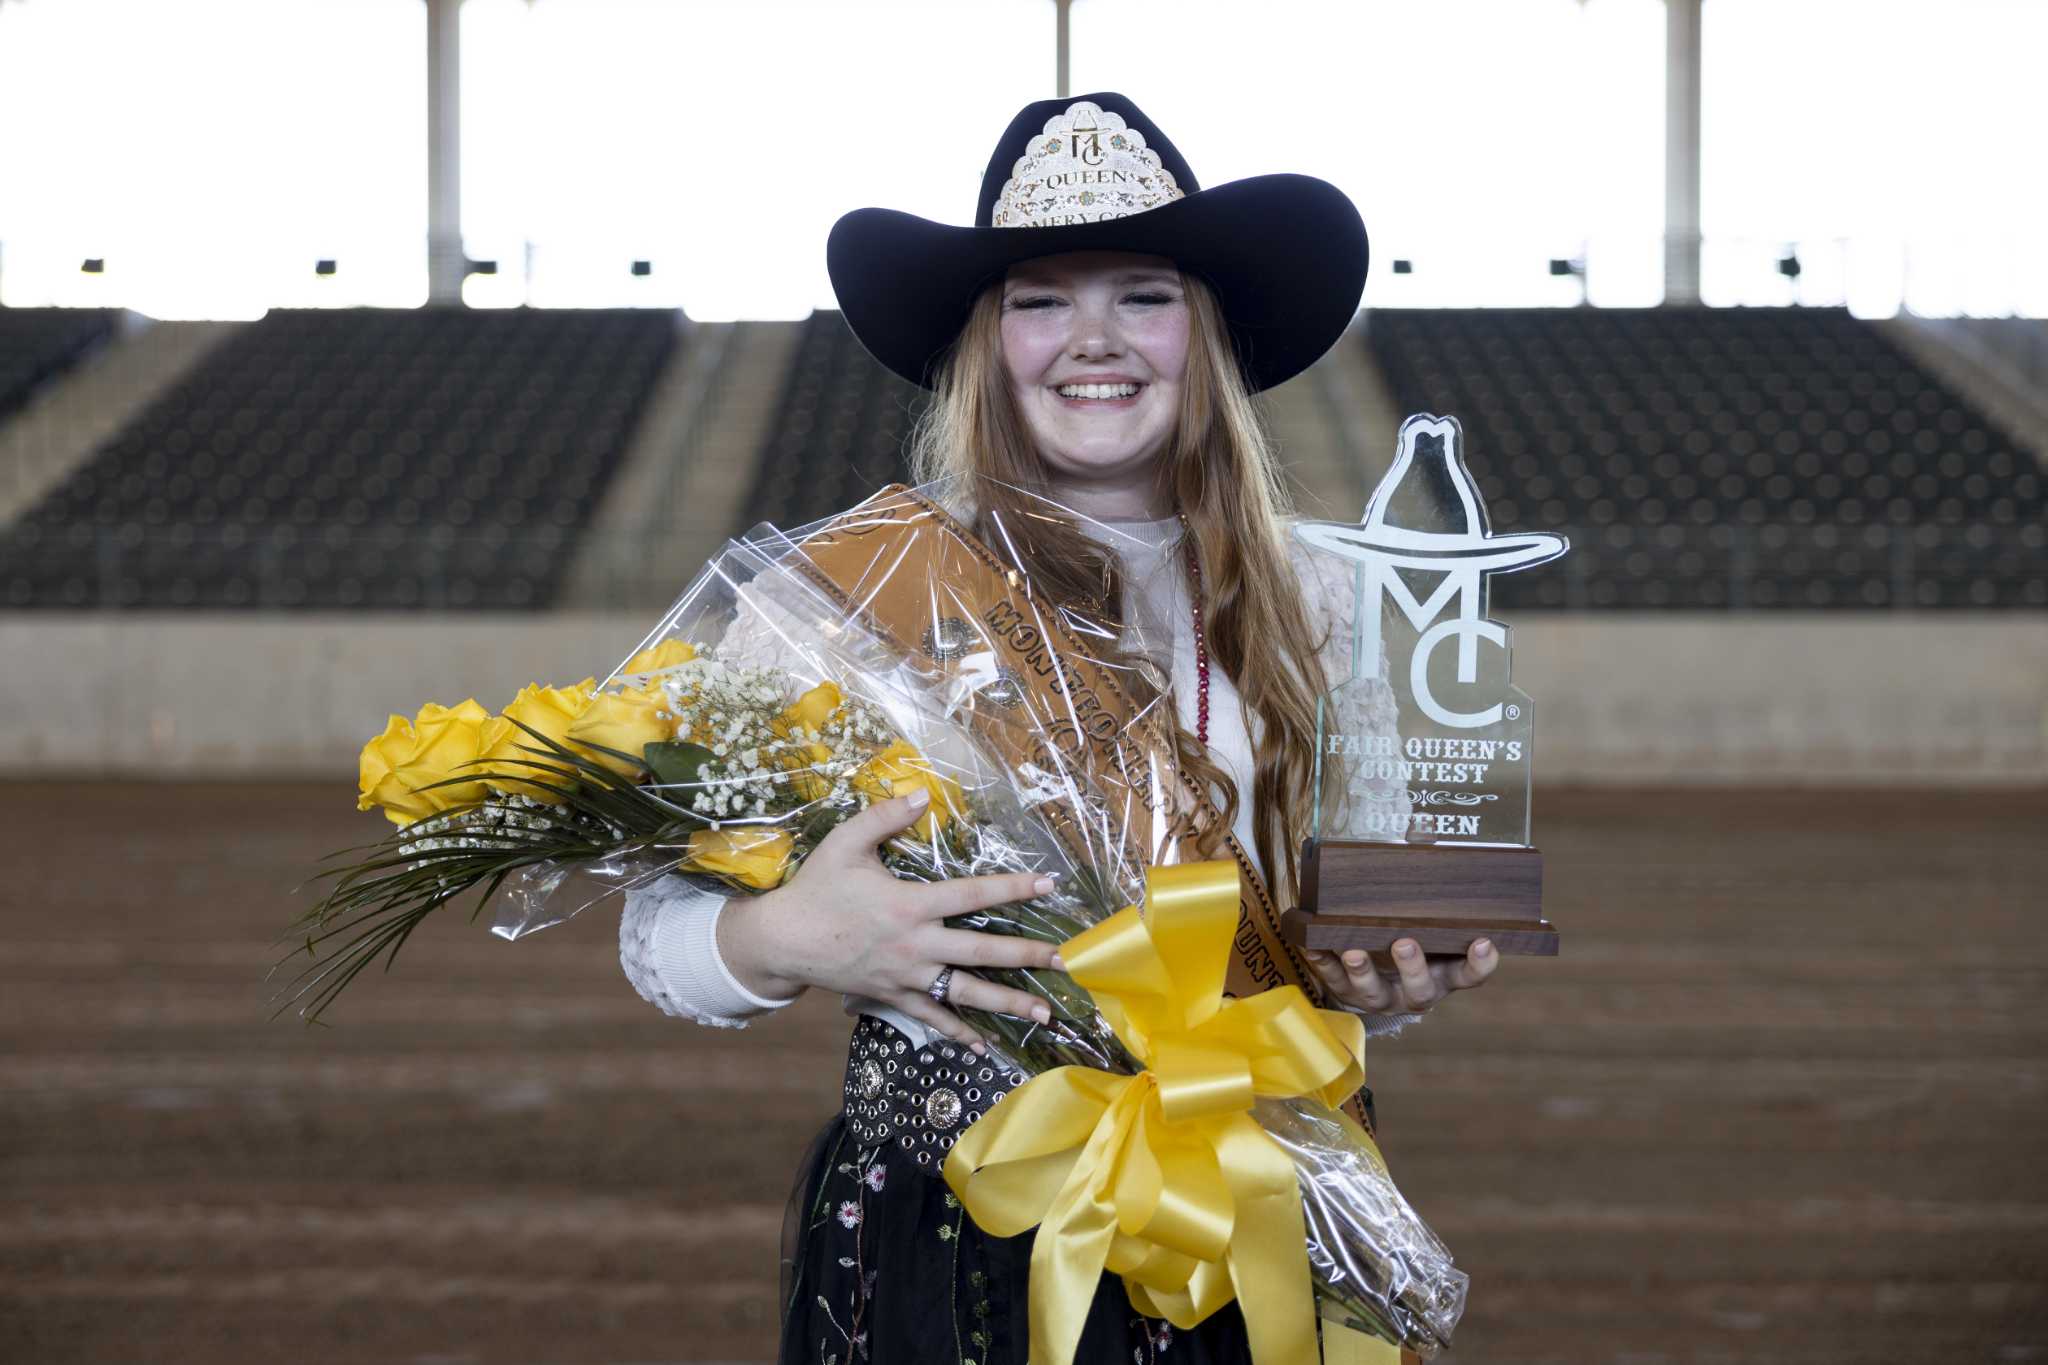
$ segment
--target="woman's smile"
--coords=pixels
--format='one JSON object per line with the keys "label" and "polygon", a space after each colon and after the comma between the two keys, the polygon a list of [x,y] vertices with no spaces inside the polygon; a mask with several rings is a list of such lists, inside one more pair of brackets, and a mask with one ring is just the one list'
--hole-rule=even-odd
{"label": "woman's smile", "polygon": [[1141,381],[1125,376],[1095,376],[1091,375],[1055,384],[1054,392],[1068,405],[1078,410],[1126,410],[1133,406],[1145,386]]}

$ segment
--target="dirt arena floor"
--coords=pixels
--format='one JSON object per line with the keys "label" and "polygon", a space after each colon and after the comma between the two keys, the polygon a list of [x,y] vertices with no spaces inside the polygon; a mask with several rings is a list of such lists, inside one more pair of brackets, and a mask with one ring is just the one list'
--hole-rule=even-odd
{"label": "dirt arena floor", "polygon": [[[821,999],[744,1032],[667,1020],[634,996],[616,966],[616,912],[602,911],[513,945],[456,916],[421,933],[390,977],[364,978],[321,1030],[267,1020],[264,976],[296,882],[321,854],[365,835],[345,790],[304,786],[0,785],[6,868],[0,899],[0,1362],[738,1362],[772,1357],[777,1228],[793,1161],[835,1101],[847,1020]],[[1562,958],[1508,961],[1497,980],[1372,1051],[1371,1076],[1396,1177],[1473,1277],[1456,1363],[1501,1362],[1998,1362],[2048,1360],[2048,1026],[2040,1006],[2048,976],[2048,793],[1543,792],[1538,816]]]}

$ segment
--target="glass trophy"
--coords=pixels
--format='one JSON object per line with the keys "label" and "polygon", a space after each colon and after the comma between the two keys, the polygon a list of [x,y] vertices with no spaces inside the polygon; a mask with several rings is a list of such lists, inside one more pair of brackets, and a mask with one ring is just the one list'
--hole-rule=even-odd
{"label": "glass trophy", "polygon": [[1541,911],[1542,854],[1529,844],[1533,710],[1530,698],[1510,682],[1509,630],[1487,617],[1488,575],[1525,569],[1561,557],[1569,543],[1554,533],[1495,534],[1462,456],[1462,428],[1455,418],[1418,414],[1402,423],[1394,461],[1370,498],[1360,523],[1304,522],[1294,532],[1312,551],[1342,559],[1351,571],[1354,598],[1348,657],[1326,658],[1327,676],[1344,679],[1318,700],[1316,802],[1301,861],[1300,904],[1283,918],[1284,933],[1300,947],[1385,951],[1399,938],[1414,938],[1426,953],[1463,955],[1473,940],[1485,936],[1503,953],[1555,955],[1559,936]]}

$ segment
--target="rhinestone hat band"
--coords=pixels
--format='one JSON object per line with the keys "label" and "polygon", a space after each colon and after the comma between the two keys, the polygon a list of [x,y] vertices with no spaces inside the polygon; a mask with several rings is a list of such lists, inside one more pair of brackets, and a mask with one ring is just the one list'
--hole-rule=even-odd
{"label": "rhinestone hat band", "polygon": [[1122,117],[1087,101],[1076,101],[1062,114],[1049,119],[1013,167],[1013,172],[994,205],[991,222],[996,227],[1035,227],[1079,224],[1126,217],[1185,197],[1183,192],[1139,131],[1129,128]]}

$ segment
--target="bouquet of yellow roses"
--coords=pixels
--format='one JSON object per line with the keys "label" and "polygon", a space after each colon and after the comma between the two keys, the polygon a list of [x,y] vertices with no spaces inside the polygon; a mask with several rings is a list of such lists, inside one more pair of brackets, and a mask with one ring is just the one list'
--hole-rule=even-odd
{"label": "bouquet of yellow roses", "polygon": [[[397,829],[363,858],[332,873],[336,887],[303,921],[315,962],[293,982],[304,1016],[315,1019],[369,961],[395,952],[424,916],[473,888],[486,900],[508,883],[522,907],[547,904],[565,876],[579,869],[616,885],[677,870],[739,893],[778,887],[830,828],[871,801],[923,788],[936,799],[913,833],[928,841],[965,809],[961,789],[893,730],[880,708],[826,680],[809,685],[775,668],[724,664],[713,649],[671,637],[633,654],[602,689],[592,677],[567,687],[528,685],[498,714],[469,699],[452,708],[430,702],[410,721],[396,714],[360,754],[358,808],[381,810]],[[508,937],[540,926],[528,917]]]}
{"label": "bouquet of yellow roses", "polygon": [[[1199,1190],[1170,1192],[1165,1205],[1217,1204],[1203,1230],[1120,1236],[1096,1261],[1122,1273],[1144,1310],[1190,1326],[1279,1262],[1210,1235],[1232,1225],[1299,1264],[1299,1293],[1253,1294],[1326,1317],[1433,1356],[1462,1313],[1466,1278],[1393,1185],[1368,1134],[1337,1107],[1358,1085],[1362,1030],[1330,1032],[1295,986],[1242,1000],[1222,999],[1223,960],[1238,922],[1234,865],[1173,866],[1186,829],[1161,642],[1133,621],[1091,620],[1037,603],[1019,573],[922,498],[879,496],[858,513],[786,535],[768,526],[729,544],[606,681],[525,688],[497,715],[472,700],[392,721],[361,753],[359,806],[383,810],[395,829],[331,873],[333,888],[300,922],[308,961],[286,991],[316,1018],[367,964],[394,955],[425,916],[469,891],[497,909],[494,933],[516,939],[652,877],[678,873],[742,895],[778,887],[833,828],[877,799],[928,791],[927,813],[880,850],[896,876],[925,881],[1019,870],[1056,874],[1051,894],[957,918],[957,926],[1062,943],[1071,971],[980,969],[1051,1004],[1050,1025],[963,1009],[1000,1059],[1034,1079],[968,1130],[946,1174],[984,1227],[1021,1216],[980,1192],[1017,1188],[999,1168],[1024,1143],[1081,1120],[1031,1115],[1060,1084],[1102,1101],[1093,1124],[1153,1131],[1172,1170],[1195,1172]],[[1138,908],[1200,866],[1225,872],[1202,906],[1167,929]],[[1274,1190],[1229,1189],[1256,1155],[1278,1179],[1294,1232],[1273,1235]],[[1186,1058],[1221,1056],[1244,1048],[1236,1081],[1183,1085]],[[1023,1165],[1126,1188],[1121,1177],[1088,1166],[1072,1154],[1040,1153]],[[1174,1121],[1172,1094],[1240,1094],[1216,1112]],[[1120,983],[1117,972],[1157,948],[1152,976]],[[1255,1340],[1274,1310],[1246,1302]],[[1187,1153],[1207,1141],[1221,1167]]]}

